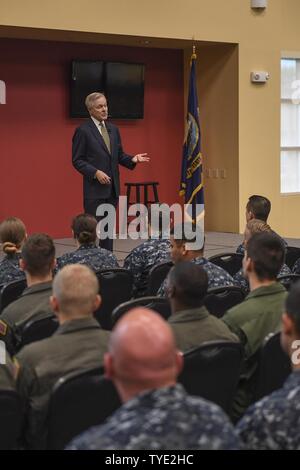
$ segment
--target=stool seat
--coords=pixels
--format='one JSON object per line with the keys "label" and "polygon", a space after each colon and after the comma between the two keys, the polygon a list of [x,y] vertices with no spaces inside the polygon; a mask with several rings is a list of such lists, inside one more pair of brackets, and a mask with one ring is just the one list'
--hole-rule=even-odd
{"label": "stool seat", "polygon": [[[158,188],[159,182],[147,181],[149,182],[142,182],[124,183],[127,188],[126,197],[127,195],[127,206],[140,203],[144,204],[148,209],[148,205],[152,204],[159,203],[158,192]],[[135,192],[136,200],[132,202],[130,198],[131,194],[131,188],[134,187],[136,191]],[[150,200],[149,197],[148,188],[152,189],[153,193],[153,200]],[[141,200],[141,189],[143,189],[143,200]]]}

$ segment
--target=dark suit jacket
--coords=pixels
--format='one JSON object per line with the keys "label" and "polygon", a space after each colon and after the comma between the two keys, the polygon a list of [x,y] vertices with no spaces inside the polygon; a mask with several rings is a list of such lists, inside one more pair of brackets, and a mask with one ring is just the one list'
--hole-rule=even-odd
{"label": "dark suit jacket", "polygon": [[[115,195],[118,197],[120,193],[120,185],[118,163],[132,170],[136,166],[132,161],[132,157],[123,152],[119,130],[116,126],[108,122],[105,123],[110,138],[111,148],[111,154],[110,154],[100,133],[92,119],[88,119],[84,124],[77,128],[73,137],[72,158],[73,165],[83,176],[84,199],[104,199],[108,198],[113,194],[112,189],[114,188]],[[98,180],[93,177],[97,170],[101,170],[111,177],[111,185],[100,184]]]}

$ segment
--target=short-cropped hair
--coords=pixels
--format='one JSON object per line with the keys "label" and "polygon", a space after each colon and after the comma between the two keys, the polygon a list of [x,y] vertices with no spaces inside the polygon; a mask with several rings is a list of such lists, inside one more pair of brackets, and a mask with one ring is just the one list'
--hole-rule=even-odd
{"label": "short-cropped hair", "polygon": [[192,262],[183,261],[176,264],[170,271],[168,277],[168,288],[172,289],[173,288],[175,292],[174,297],[183,305],[189,308],[196,308],[203,305],[203,299],[207,293],[208,285],[208,277],[206,271],[201,267]]}
{"label": "short-cropped hair", "polygon": [[255,218],[258,219],[262,220],[266,222],[268,218],[271,208],[271,202],[266,197],[258,195],[252,195],[249,199],[246,208],[248,212],[252,212]]}
{"label": "short-cropped hair", "polygon": [[25,264],[25,269],[30,275],[43,277],[47,275],[51,271],[51,267],[54,261],[55,257],[55,248],[54,243],[52,239],[49,235],[42,233],[37,233],[32,235],[28,238],[24,244],[21,252],[21,256]]}
{"label": "short-cropped hair", "polygon": [[279,236],[274,233],[263,232],[254,234],[250,239],[247,245],[247,257],[251,259],[253,263],[255,272],[259,280],[275,280],[277,277],[284,262],[285,256],[285,248],[282,241]]}
{"label": "short-cropped hair", "polygon": [[298,281],[298,282],[291,286],[289,293],[286,299],[285,306],[286,313],[291,317],[295,325],[298,334],[300,335],[300,281]]}

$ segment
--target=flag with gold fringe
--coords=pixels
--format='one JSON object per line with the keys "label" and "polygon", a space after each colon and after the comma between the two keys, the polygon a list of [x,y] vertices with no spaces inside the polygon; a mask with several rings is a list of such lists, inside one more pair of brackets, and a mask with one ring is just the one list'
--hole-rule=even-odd
{"label": "flag with gold fringe", "polygon": [[188,212],[195,223],[204,218],[204,192],[202,176],[201,131],[200,130],[198,101],[196,75],[196,58],[195,47],[193,47],[193,53],[191,57],[188,100],[187,118],[187,123],[185,139],[183,147],[180,191],[180,195],[184,196],[185,204],[189,206]]}

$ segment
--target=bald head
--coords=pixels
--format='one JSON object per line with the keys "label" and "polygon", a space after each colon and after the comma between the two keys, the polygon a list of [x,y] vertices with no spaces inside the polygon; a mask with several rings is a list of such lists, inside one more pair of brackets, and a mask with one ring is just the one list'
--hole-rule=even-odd
{"label": "bald head", "polygon": [[113,380],[124,402],[125,401],[138,393],[145,390],[162,387],[175,384],[177,376],[181,368],[181,354],[176,350],[175,341],[171,330],[167,322],[162,319],[158,314],[151,310],[144,308],[136,308],[127,313],[117,324],[111,335],[109,351],[105,362],[107,375]]}
{"label": "bald head", "polygon": [[85,265],[74,264],[72,265],[68,265],[61,269],[55,277],[53,283],[53,294],[51,302],[55,312],[70,318],[87,316],[92,314],[96,308],[100,305],[100,298],[98,294],[99,286],[97,278],[93,271]]}

